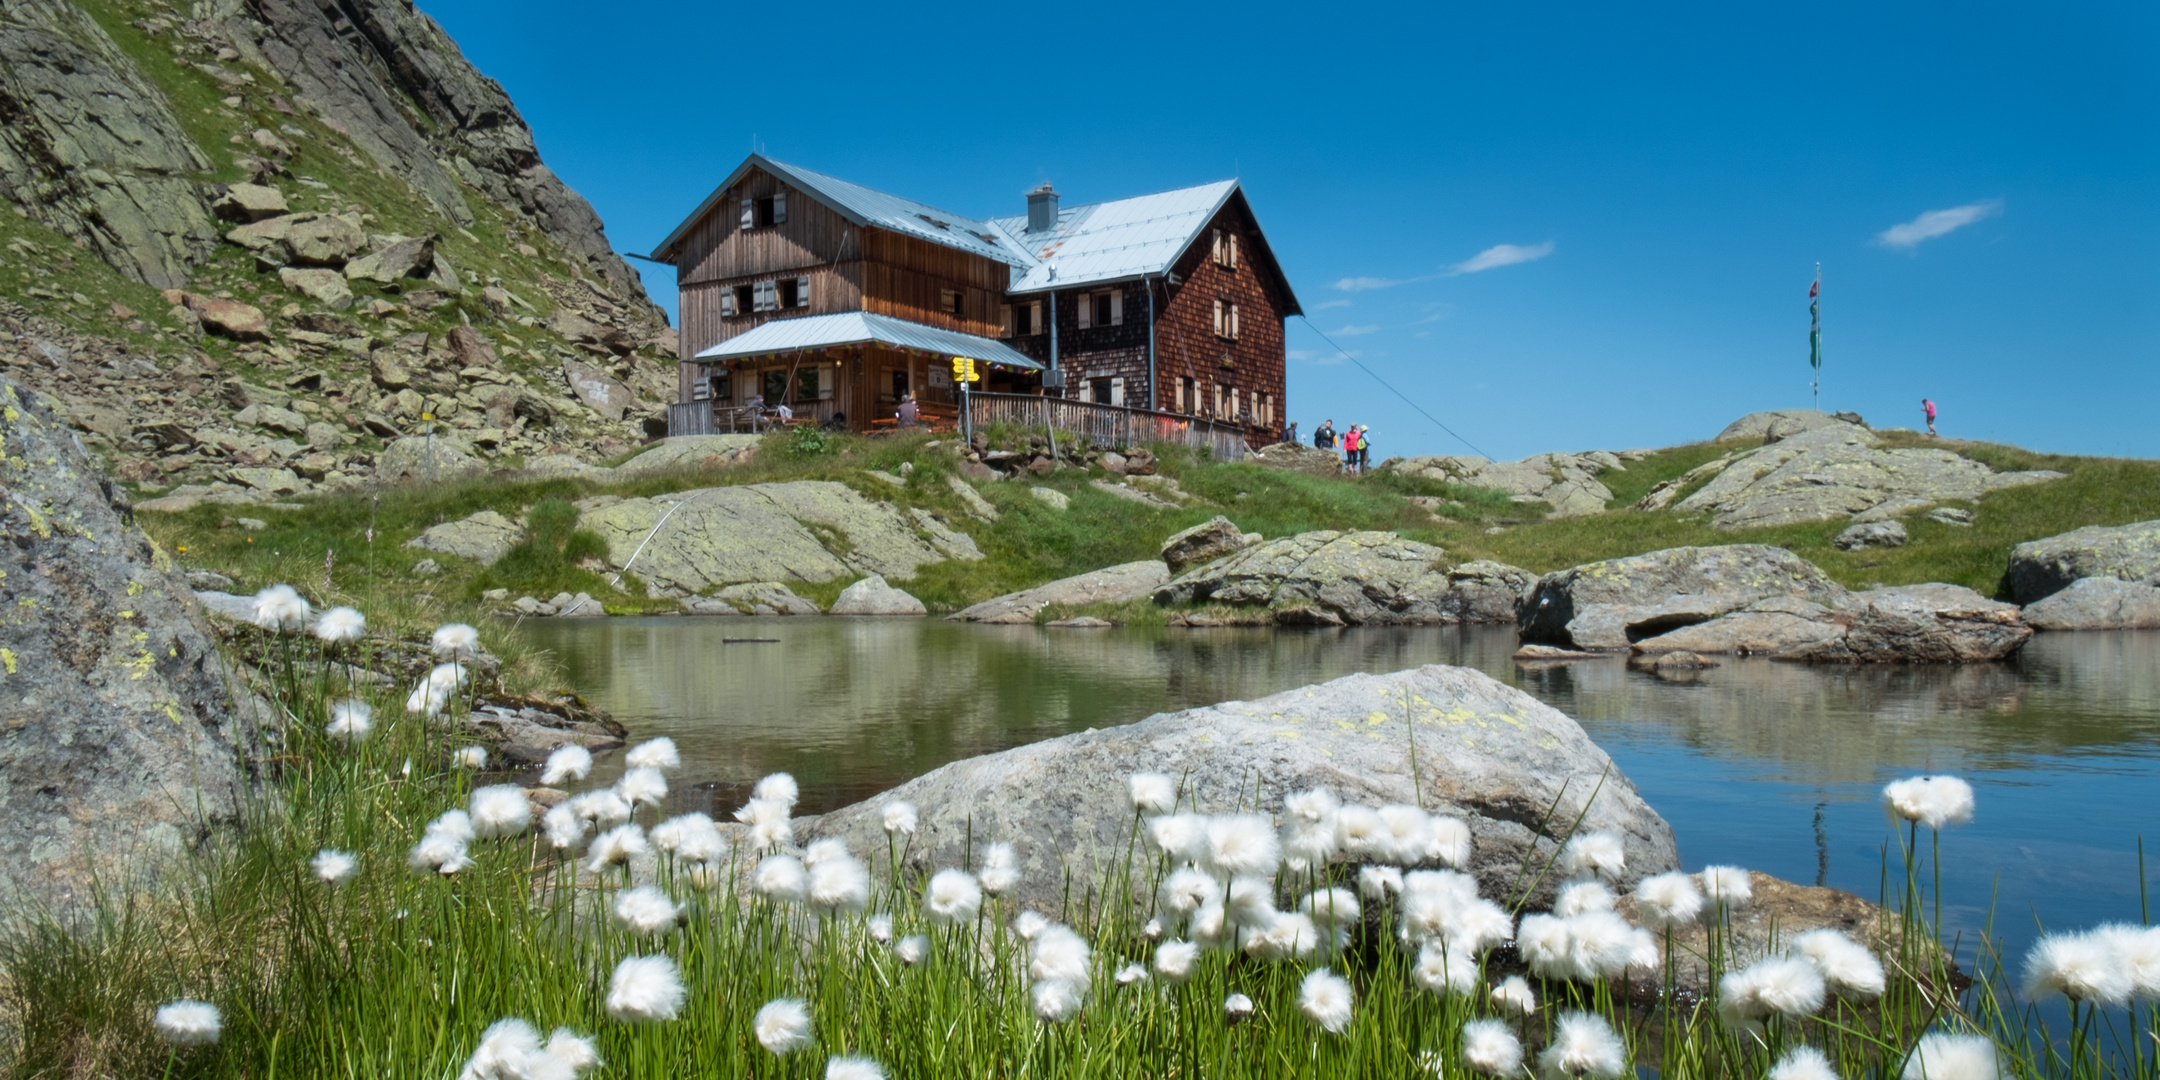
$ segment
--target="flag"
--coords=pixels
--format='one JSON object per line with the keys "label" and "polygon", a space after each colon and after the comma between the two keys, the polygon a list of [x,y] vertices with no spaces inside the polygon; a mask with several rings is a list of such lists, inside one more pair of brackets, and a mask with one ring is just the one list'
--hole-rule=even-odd
{"label": "flag", "polygon": [[1819,269],[1809,291],[1811,323],[1810,334],[1811,358],[1811,367],[1819,373],[1822,362],[1820,337],[1821,339],[1819,308],[1820,273]]}

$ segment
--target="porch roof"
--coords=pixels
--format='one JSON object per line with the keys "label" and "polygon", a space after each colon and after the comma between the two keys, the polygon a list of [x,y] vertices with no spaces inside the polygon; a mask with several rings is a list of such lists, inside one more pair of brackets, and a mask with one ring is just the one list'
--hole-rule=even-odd
{"label": "porch roof", "polygon": [[1001,342],[975,335],[931,327],[888,316],[858,311],[815,316],[777,319],[696,354],[695,359],[703,361],[722,360],[856,344],[872,344],[937,353],[949,357],[957,356],[1029,370],[1043,370],[1043,365]]}

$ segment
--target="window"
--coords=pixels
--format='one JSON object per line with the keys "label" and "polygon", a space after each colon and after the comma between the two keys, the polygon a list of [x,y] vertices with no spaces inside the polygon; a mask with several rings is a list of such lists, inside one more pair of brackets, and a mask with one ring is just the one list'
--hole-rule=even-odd
{"label": "window", "polygon": [[1273,428],[1274,424],[1274,403],[1271,394],[1256,391],[1252,394],[1253,408],[1256,423],[1263,427]]}
{"label": "window", "polygon": [[949,289],[939,289],[940,311],[957,316],[963,314],[961,293],[957,290]]}
{"label": "window", "polygon": [[787,205],[785,191],[768,196],[747,196],[741,199],[741,229],[746,230],[758,227],[767,227],[786,222]]}
{"label": "window", "polygon": [[709,395],[710,399],[721,402],[731,402],[733,398],[731,373],[723,370],[712,374],[706,381],[709,385]]}
{"label": "window", "polygon": [[777,310],[779,306],[778,282],[773,281],[764,281],[751,284],[751,311],[762,312]]}
{"label": "window", "polygon": [[1090,395],[1089,400],[1098,404],[1110,404],[1112,379],[1108,377],[1100,377],[1089,380]]}
{"label": "window", "polygon": [[1215,263],[1221,268],[1232,270],[1236,268],[1238,260],[1238,239],[1236,233],[1219,229],[1213,231],[1212,257]]}
{"label": "window", "polygon": [[1122,325],[1122,291],[1111,290],[1085,294],[1078,297],[1077,308],[1077,325],[1081,330],[1097,326]]}
{"label": "window", "polygon": [[1214,332],[1220,339],[1235,340],[1238,336],[1238,311],[1236,303],[1223,299],[1217,299],[1214,308]]}
{"label": "window", "polygon": [[753,309],[755,293],[755,287],[749,283],[729,287],[723,294],[723,316],[737,316],[749,314]]}
{"label": "window", "polygon": [[742,313],[742,309],[738,302],[738,293],[743,291],[743,287],[723,287],[720,291],[720,312],[723,317],[734,317]]}
{"label": "window", "polygon": [[1000,305],[1000,318],[1003,337],[1009,338],[1033,335],[1043,332],[1042,306],[1039,302]]}
{"label": "window", "polygon": [[1199,407],[1198,390],[1196,380],[1191,377],[1180,377],[1177,386],[1175,407],[1178,412],[1189,414],[1197,412]]}
{"label": "window", "polygon": [[810,303],[810,278],[806,276],[779,279],[777,283],[777,307],[782,308],[808,307]]}
{"label": "window", "polygon": [[1234,391],[1224,384],[1216,384],[1214,390],[1214,398],[1212,414],[1219,417],[1225,417],[1229,415],[1231,406],[1234,399]]}
{"label": "window", "polygon": [[896,369],[891,371],[891,391],[892,399],[897,402],[906,396],[909,392],[909,372],[903,369]]}

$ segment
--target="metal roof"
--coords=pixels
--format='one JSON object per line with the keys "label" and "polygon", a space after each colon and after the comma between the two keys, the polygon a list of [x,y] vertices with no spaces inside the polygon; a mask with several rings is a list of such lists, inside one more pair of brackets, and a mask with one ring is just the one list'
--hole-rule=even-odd
{"label": "metal roof", "polygon": [[1026,216],[994,219],[990,223],[1006,233],[1032,257],[1035,263],[1016,275],[1007,292],[1018,294],[1165,273],[1239,186],[1232,180],[1156,194],[1061,209],[1055,229],[1028,233]]}
{"label": "metal roof", "polygon": [[874,225],[1025,268],[1033,263],[1018,242],[986,221],[957,214],[786,163],[753,157],[769,170],[796,187],[818,197],[861,224]]}
{"label": "metal roof", "polygon": [[835,314],[777,319],[696,354],[698,360],[718,360],[867,343],[959,356],[1031,370],[1042,370],[1043,365],[999,341],[974,335],[926,326],[901,319],[864,312],[845,312]]}

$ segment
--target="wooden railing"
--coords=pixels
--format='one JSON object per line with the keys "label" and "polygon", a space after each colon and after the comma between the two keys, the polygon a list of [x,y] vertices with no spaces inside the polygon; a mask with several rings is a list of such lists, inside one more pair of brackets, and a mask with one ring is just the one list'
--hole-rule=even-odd
{"label": "wooden railing", "polygon": [[1047,396],[988,393],[968,394],[969,427],[998,423],[1027,427],[1048,428],[1087,439],[1096,446],[1108,448],[1162,442],[1207,449],[1216,461],[1242,461],[1250,452],[1242,426],[1205,419]]}
{"label": "wooden railing", "polygon": [[[732,433],[761,433],[770,429],[779,422],[772,410],[705,401],[684,402],[669,405],[669,436]],[[825,399],[791,405],[796,423],[813,422],[821,424],[830,419],[837,406],[833,400]]]}

